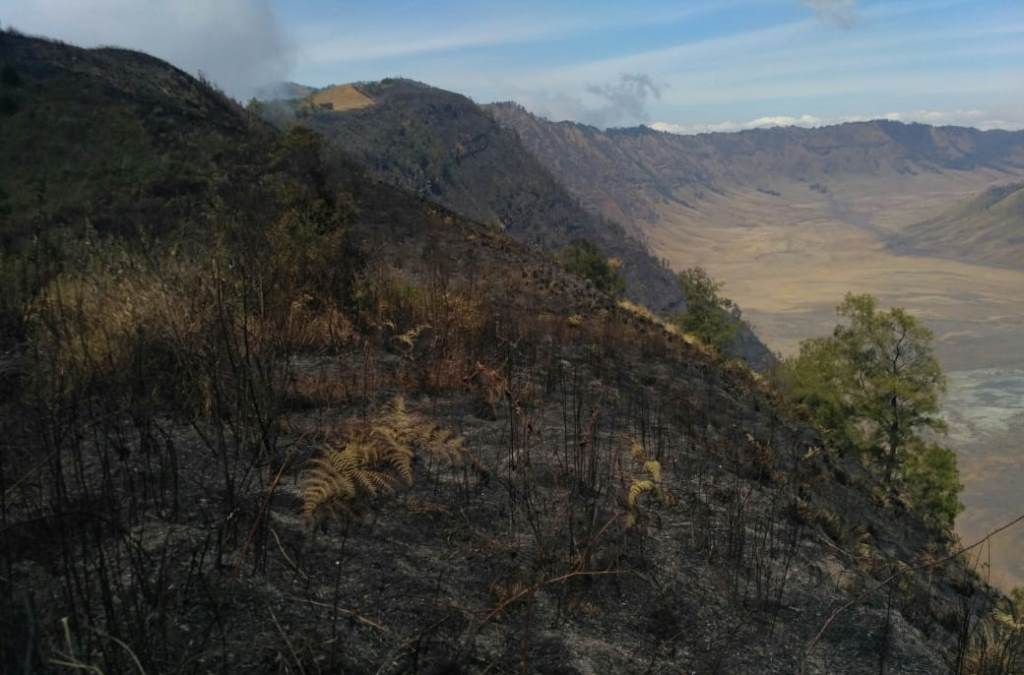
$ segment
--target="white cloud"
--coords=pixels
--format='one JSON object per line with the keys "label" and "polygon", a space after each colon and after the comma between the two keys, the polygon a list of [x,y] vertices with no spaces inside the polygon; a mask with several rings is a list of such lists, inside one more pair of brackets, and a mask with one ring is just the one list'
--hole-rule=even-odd
{"label": "white cloud", "polygon": [[53,37],[84,46],[113,45],[140,50],[164,59],[193,74],[201,71],[230,94],[240,98],[248,96],[260,85],[287,78],[292,64],[294,51],[272,8],[271,0],[93,0],[86,2],[71,0],[0,0],[0,11],[5,23],[28,33]]}
{"label": "white cloud", "polygon": [[819,126],[824,123],[824,120],[815,116],[806,114],[797,117],[791,116],[769,116],[757,118],[749,123],[752,127],[796,126],[803,126],[808,127],[815,126]]}
{"label": "white cloud", "polygon": [[932,26],[913,22],[913,14],[940,12],[950,6],[963,5],[965,0],[936,0],[911,5],[897,2],[869,7],[863,11],[864,30],[838,33],[818,30],[818,22],[812,18],[679,43],[674,45],[561,66],[537,68],[505,73],[526,85],[564,91],[615,72],[644,72],[672,86],[662,103],[684,106],[695,91],[703,95],[715,92],[717,100],[747,100],[748,84],[783,95],[807,96],[800,86],[806,80],[818,88],[812,95],[830,95],[829,83],[867,74],[886,81],[896,72],[911,82],[923,73],[931,75],[938,70],[934,64],[955,59],[957,74],[966,73],[964,78],[943,77],[945,91],[959,80],[978,86],[979,63],[1000,59],[1007,67],[1024,54],[1024,15],[998,20],[988,16],[967,24]]}
{"label": "white cloud", "polygon": [[655,130],[682,135],[719,132],[733,132],[751,129],[794,126],[805,127],[815,127],[853,120],[847,119],[827,119],[805,114],[798,116],[791,116],[785,115],[761,117],[744,122],[727,121],[711,123],[681,124],[665,122],[655,122],[649,126]]}
{"label": "white cloud", "polygon": [[946,111],[920,110],[869,115],[854,115],[834,117],[822,117],[806,114],[795,116],[765,116],[743,122],[727,121],[720,122],[683,124],[660,121],[649,125],[652,129],[664,132],[685,135],[720,132],[733,132],[752,129],[793,126],[811,128],[845,123],[882,119],[909,123],[918,122],[938,126],[946,125],[975,127],[983,130],[994,129],[1024,129],[1024,114],[1020,115],[1013,121],[984,110],[968,109]]}
{"label": "white cloud", "polygon": [[303,62],[313,65],[353,63],[450,52],[470,48],[525,44],[555,40],[603,30],[666,24],[704,14],[712,14],[733,8],[758,3],[764,0],[719,0],[715,2],[694,3],[678,8],[637,11],[635,7],[624,6],[614,11],[594,12],[566,11],[554,3],[544,10],[524,12],[513,9],[512,13],[496,14],[493,10],[475,14],[472,10],[454,24],[447,15],[439,13],[437,25],[418,25],[412,30],[403,27],[389,14],[389,20],[382,25],[360,26],[358,30],[346,30],[335,25],[308,24],[299,29],[304,47],[301,54]]}
{"label": "white cloud", "polygon": [[860,20],[860,16],[857,10],[857,0],[802,0],[802,4],[812,9],[818,18],[826,22],[834,24],[844,28],[850,28]]}

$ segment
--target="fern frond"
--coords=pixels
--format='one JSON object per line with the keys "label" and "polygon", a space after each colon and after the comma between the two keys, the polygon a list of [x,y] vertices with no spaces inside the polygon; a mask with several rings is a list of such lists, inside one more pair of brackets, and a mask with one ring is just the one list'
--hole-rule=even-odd
{"label": "fern frond", "polygon": [[353,513],[355,504],[362,498],[369,498],[393,492],[398,480],[411,486],[417,447],[433,456],[459,465],[465,456],[464,439],[439,426],[423,415],[408,412],[403,398],[397,396],[387,409],[380,411],[369,420],[348,427],[348,440],[341,444],[336,443],[325,446],[321,456],[309,461],[302,483],[303,513],[310,524],[319,516],[337,517]]}
{"label": "fern frond", "polygon": [[631,440],[631,447],[630,447],[632,455],[637,462],[644,462],[646,459],[646,454],[644,450],[642,444],[635,440]]}
{"label": "fern frond", "polygon": [[1002,610],[996,609],[993,614],[994,619],[999,623],[1014,632],[1024,632],[1024,619],[1019,620],[1009,613]]}
{"label": "fern frond", "polygon": [[359,485],[366,494],[373,496],[391,492],[393,488],[394,479],[387,474],[379,471],[359,469],[352,474],[353,481]]}
{"label": "fern frond", "polygon": [[413,481],[413,464],[414,456],[410,448],[398,446],[395,452],[390,453],[387,460],[389,464],[407,485],[412,485]]}
{"label": "fern frond", "polygon": [[632,479],[626,499],[627,509],[623,522],[627,530],[639,524],[644,516],[640,508],[639,501],[643,494],[648,493],[654,494],[662,506],[669,507],[678,503],[678,499],[663,485],[663,470],[659,461],[648,459],[642,445],[634,439],[630,445],[631,453],[636,463],[642,466],[643,475]]}
{"label": "fern frond", "polygon": [[303,511],[308,521],[313,519],[318,511],[328,506],[332,511],[335,503],[342,504],[349,502],[357,496],[357,486],[352,474],[356,466],[345,457],[345,450],[338,450],[324,458],[313,459],[303,481]]}
{"label": "fern frond", "polygon": [[629,490],[627,503],[631,509],[635,509],[639,499],[645,493],[656,491],[656,485],[652,480],[644,480],[634,480],[631,485]]}
{"label": "fern frond", "polygon": [[394,335],[392,339],[404,347],[407,351],[411,351],[414,349],[416,340],[422,332],[431,326],[424,324],[415,327],[410,330],[398,335]]}
{"label": "fern frond", "polygon": [[375,425],[370,432],[370,437],[377,452],[376,460],[391,467],[402,479],[406,484],[411,485],[413,481],[413,464],[415,456],[413,448],[401,430],[393,426],[388,426],[389,420],[384,423]]}
{"label": "fern frond", "polygon": [[424,448],[434,457],[448,462],[456,466],[461,465],[465,453],[464,444],[464,439],[445,428],[434,426],[419,439]]}

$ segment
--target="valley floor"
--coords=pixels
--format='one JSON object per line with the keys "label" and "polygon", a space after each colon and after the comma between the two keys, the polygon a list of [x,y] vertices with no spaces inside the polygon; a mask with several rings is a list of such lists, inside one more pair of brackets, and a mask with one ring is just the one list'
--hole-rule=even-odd
{"label": "valley floor", "polygon": [[[799,183],[772,187],[778,195],[753,190],[703,195],[692,210],[671,204],[647,233],[650,246],[677,270],[699,264],[725,283],[725,293],[743,307],[745,316],[769,347],[786,355],[794,352],[802,338],[828,334],[836,322],[834,309],[846,292],[874,293],[884,305],[904,306],[935,331],[940,359],[951,381],[946,407],[952,426],[951,442],[959,454],[967,508],[957,526],[963,540],[972,540],[1020,513],[1019,486],[1024,478],[1019,432],[1024,428],[1024,352],[1024,272],[930,257],[895,255],[881,239],[928,213],[922,203],[935,210],[962,196],[949,188],[962,175],[922,179],[914,190],[896,194],[877,185],[840,186],[824,196]],[[1024,532],[1009,532],[996,541],[991,552],[993,581],[1005,587],[1024,584]],[[975,176],[967,183],[972,189],[985,180]]]}

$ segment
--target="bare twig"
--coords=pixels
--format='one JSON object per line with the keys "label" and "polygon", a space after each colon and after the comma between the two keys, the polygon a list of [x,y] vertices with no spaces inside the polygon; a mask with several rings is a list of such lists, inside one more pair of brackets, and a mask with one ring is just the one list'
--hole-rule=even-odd
{"label": "bare twig", "polygon": [[[392,632],[385,626],[357,613],[355,611],[337,607],[337,611],[351,616],[354,620],[360,623],[377,629],[385,633]],[[293,596],[285,596],[294,600],[307,603],[319,607],[335,609],[335,605],[330,604]]]}
{"label": "bare twig", "polygon": [[270,503],[277,486],[284,472],[291,462],[293,455],[289,455],[282,464],[269,487],[267,494],[258,513],[248,537],[244,543],[235,566],[234,574],[236,578],[239,576],[242,563],[261,523],[266,518]]}
{"label": "bare twig", "polygon": [[946,557],[934,561],[930,561],[914,566],[903,567],[882,581],[864,591],[843,605],[835,609],[814,637],[808,642],[801,660],[801,673],[806,672],[806,663],[807,657],[817,644],[831,625],[840,614],[847,610],[867,596],[885,587],[896,579],[910,572],[937,566],[952,560],[966,552],[982,545],[998,534],[1024,521],[1024,513],[1005,524],[991,531],[973,544],[958,549]]}
{"label": "bare twig", "polygon": [[306,674],[291,642],[285,633],[272,609],[268,605],[268,610],[274,623],[274,624],[288,648],[298,670],[302,675]]}

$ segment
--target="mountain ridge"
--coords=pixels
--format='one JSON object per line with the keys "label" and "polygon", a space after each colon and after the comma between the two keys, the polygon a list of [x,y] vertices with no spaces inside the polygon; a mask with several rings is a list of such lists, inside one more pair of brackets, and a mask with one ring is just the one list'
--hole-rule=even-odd
{"label": "mountain ridge", "polygon": [[783,127],[684,136],[642,127],[603,130],[571,122],[551,122],[534,115],[518,104],[501,103],[488,106],[500,123],[517,131],[525,144],[590,207],[642,231],[642,223],[656,221],[656,204],[672,199],[691,205],[700,190],[721,190],[737,184],[771,190],[780,179],[822,186],[836,176],[859,174],[912,176],[921,173],[984,168],[1010,175],[1024,174],[1024,131],[982,131],[961,127],[934,127],[883,120],[854,122],[817,128]]}
{"label": "mountain ridge", "polygon": [[1018,182],[993,187],[953,207],[934,218],[914,224],[902,231],[889,243],[895,251],[920,255],[926,254],[983,264],[1020,269],[1024,268],[1024,183]]}

